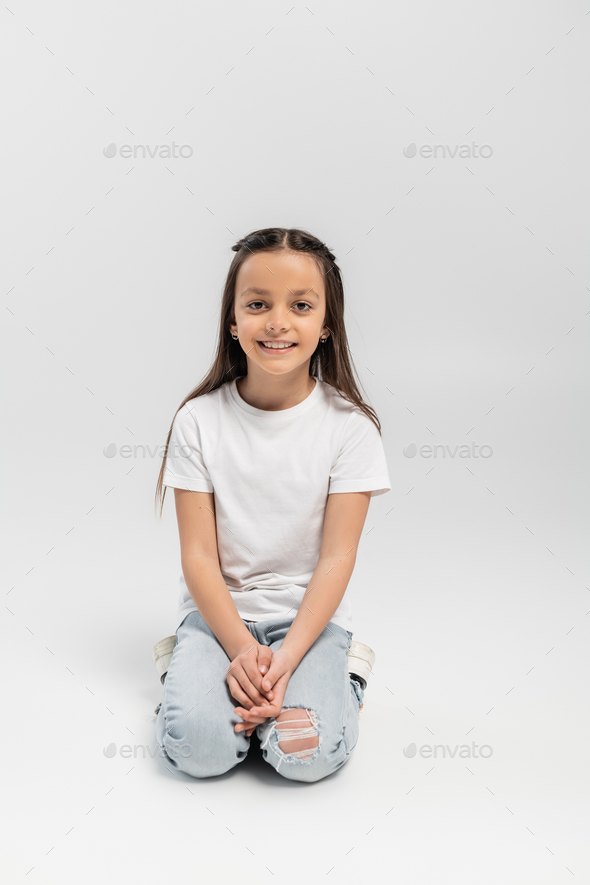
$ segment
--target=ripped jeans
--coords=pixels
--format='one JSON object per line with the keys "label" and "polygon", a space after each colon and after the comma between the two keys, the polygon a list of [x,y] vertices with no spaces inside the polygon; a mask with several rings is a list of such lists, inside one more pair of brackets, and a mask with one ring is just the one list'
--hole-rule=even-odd
{"label": "ripped jeans", "polygon": [[[330,622],[304,656],[288,682],[280,717],[268,719],[256,727],[263,758],[281,775],[289,779],[307,782],[317,781],[333,773],[347,761],[358,740],[359,727],[358,716],[364,693],[362,687],[348,672],[348,653],[352,640],[352,633]],[[233,710],[240,705],[231,695],[226,677],[230,662],[224,649],[198,611],[188,613],[176,632],[177,640],[163,688],[163,697],[156,720],[156,736],[162,755],[171,767],[197,778],[213,777],[227,772],[247,757],[251,739],[244,731],[234,732],[234,726],[243,721]],[[294,618],[289,617],[257,622],[242,620],[259,644],[278,650]],[[304,739],[312,746],[299,750],[296,741]],[[288,710],[298,710],[297,714],[282,715]],[[285,752],[280,743],[291,751]]]}

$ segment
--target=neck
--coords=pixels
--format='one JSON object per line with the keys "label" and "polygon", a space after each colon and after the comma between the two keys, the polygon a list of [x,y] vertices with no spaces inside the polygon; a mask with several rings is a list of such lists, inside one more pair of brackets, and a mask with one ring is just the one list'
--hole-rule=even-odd
{"label": "neck", "polygon": [[[294,407],[305,400],[313,391],[317,383],[316,379],[308,375],[304,380],[305,384],[295,383],[276,383],[266,384],[256,383],[249,374],[238,379],[236,383],[236,389],[243,400],[251,406],[267,411],[278,411]],[[280,378],[273,378],[272,382],[280,382]]]}

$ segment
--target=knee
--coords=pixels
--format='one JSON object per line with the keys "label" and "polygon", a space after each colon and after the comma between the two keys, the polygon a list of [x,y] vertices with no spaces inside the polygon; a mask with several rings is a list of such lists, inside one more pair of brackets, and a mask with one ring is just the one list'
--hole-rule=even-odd
{"label": "knee", "polygon": [[287,708],[276,718],[276,729],[279,734],[278,747],[287,755],[292,756],[303,761],[308,761],[315,756],[319,743],[319,738],[317,724],[317,715],[312,711],[301,708]]}
{"label": "knee", "polygon": [[183,757],[176,757],[176,770],[184,773],[196,779],[201,779],[219,776],[226,773],[238,764],[239,760],[235,756],[230,759],[221,760],[217,757],[213,759],[205,757],[194,748],[191,748],[191,753]]}
{"label": "knee", "polygon": [[232,740],[231,727],[227,729],[229,736],[224,736],[224,730],[215,723],[189,717],[180,725],[173,726],[167,730],[163,741],[166,754],[175,769],[195,778],[205,778],[218,776],[226,773],[238,764],[247,753],[236,752],[236,741]]}

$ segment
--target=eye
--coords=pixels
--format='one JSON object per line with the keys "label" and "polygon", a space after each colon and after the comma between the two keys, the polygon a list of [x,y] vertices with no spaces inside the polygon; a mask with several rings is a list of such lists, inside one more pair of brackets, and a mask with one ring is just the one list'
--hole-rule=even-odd
{"label": "eye", "polygon": [[[299,302],[294,306],[297,307],[303,305],[304,309],[297,310],[296,312],[301,312],[299,313],[307,312],[311,311],[311,306],[305,302]],[[256,305],[263,305],[263,302],[259,301],[248,303],[247,307],[256,310],[260,309]]]}

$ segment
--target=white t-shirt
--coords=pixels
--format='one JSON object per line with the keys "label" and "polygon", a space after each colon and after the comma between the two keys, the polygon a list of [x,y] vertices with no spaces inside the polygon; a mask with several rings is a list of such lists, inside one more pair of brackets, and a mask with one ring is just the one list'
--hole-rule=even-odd
{"label": "white t-shirt", "polygon": [[[189,400],[175,416],[164,473],[164,486],[214,493],[218,549],[221,571],[241,619],[253,621],[295,616],[317,565],[328,494],[371,490],[372,496],[384,494],[391,489],[384,450],[378,430],[365,414],[342,397],[331,385],[316,378],[315,388],[302,403],[284,410],[270,411],[255,408],[243,400],[236,387],[236,378],[207,394]],[[352,633],[352,610],[348,588],[331,621]],[[181,573],[178,627],[189,612],[198,610]]]}

